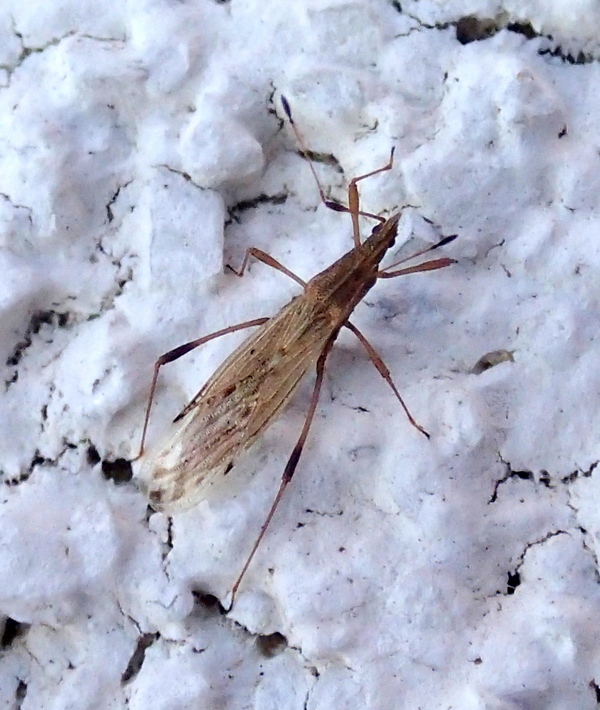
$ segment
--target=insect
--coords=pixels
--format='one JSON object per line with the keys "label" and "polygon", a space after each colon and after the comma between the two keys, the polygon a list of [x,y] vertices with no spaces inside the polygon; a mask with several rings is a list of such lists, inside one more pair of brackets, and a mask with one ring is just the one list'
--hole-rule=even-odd
{"label": "insect", "polygon": [[[378,268],[387,251],[394,245],[401,212],[387,218],[361,211],[359,202],[358,183],[366,178],[392,169],[394,150],[385,166],[351,179],[348,189],[348,206],[327,199],[309,160],[323,202],[330,208],[351,214],[354,246],[350,251],[306,283],[268,254],[256,248],[248,249],[237,275],[242,276],[251,257],[279,270],[297,282],[304,290],[271,318],[259,318],[228,327],[180,346],[161,356],[156,363],[144,423],[139,457],[143,454],[150,412],[160,368],[212,339],[247,328],[258,326],[258,330],[242,343],[223,363],[175,419],[179,426],[160,447],[146,455],[140,475],[146,483],[151,504],[155,509],[170,512],[191,506],[204,497],[211,482],[229,472],[239,457],[266,429],[288,402],[308,370],[315,366],[316,376],[310,402],[302,430],[287,462],[276,495],[231,592],[231,610],[239,586],[265,534],[280,501],[296,470],[315,412],[322,384],[326,360],[341,329],[348,328],[359,340],[376,368],[392,389],[412,426],[428,437],[427,432],[414,420],[396,387],[384,362],[363,334],[349,319],[355,307],[380,278],[390,278],[444,268],[456,262],[446,256],[403,268],[397,266],[449,243],[456,235],[444,238],[435,244],[382,270]],[[359,215],[378,220],[368,239],[360,243]],[[308,159],[308,152],[293,120],[288,101],[282,96],[282,105],[304,156]]]}

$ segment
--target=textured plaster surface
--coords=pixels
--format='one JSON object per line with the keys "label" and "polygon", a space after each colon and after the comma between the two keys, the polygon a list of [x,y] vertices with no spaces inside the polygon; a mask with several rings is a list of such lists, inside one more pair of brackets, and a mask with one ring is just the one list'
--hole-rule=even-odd
{"label": "textured plaster surface", "polygon": [[[0,341],[4,379],[0,408],[0,707],[14,709],[328,709],[592,710],[600,703],[599,445],[600,9],[588,2],[336,2],[166,1],[9,3],[0,8]],[[171,518],[151,510],[129,465],[137,452],[153,364],[160,353],[232,323],[273,314],[300,290],[295,282],[256,262],[240,280],[223,266],[238,266],[250,245],[265,250],[307,280],[351,247],[351,220],[324,207],[282,114],[280,94],[287,96],[326,190],[342,201],[350,178],[385,164],[392,146],[397,150],[394,170],[360,184],[364,209],[389,216],[405,206],[393,259],[456,233],[446,253],[458,261],[450,269],[378,283],[352,318],[383,357],[415,418],[432,434],[429,442],[413,429],[353,335],[342,333],[330,359],[319,408],[297,472],[229,613],[222,610],[278,484],[310,399],[312,374],[276,423],[202,503]],[[169,434],[169,423],[244,334],[219,339],[163,370],[149,434],[151,444]]]}

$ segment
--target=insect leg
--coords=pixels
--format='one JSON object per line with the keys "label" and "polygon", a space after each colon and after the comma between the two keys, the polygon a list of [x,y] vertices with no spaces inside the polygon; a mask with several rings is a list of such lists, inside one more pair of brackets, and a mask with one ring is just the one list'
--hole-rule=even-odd
{"label": "insect leg", "polygon": [[389,370],[380,356],[362,333],[361,331],[348,320],[344,324],[347,328],[353,332],[366,350],[372,362],[380,374],[390,386],[402,406],[409,421],[412,425],[429,439],[431,437],[426,430],[418,424],[411,414],[407,406],[404,402],[393,381]]}
{"label": "insect leg", "polygon": [[384,166],[354,178],[350,182],[348,188],[348,202],[349,200],[348,210],[351,214],[353,227],[353,241],[356,248],[360,245],[359,215],[372,217],[379,220],[383,223],[387,220],[379,216],[365,213],[360,211],[359,195],[358,190],[357,183],[362,180],[375,175],[392,169],[393,163],[394,149],[392,147],[388,163]]}
{"label": "insect leg", "polygon": [[282,105],[303,155],[308,162],[317,186],[321,200],[328,208],[338,212],[347,212],[352,215],[353,229],[353,237],[355,246],[360,245],[360,236],[358,222],[358,215],[372,218],[384,223],[387,219],[375,214],[361,211],[359,207],[359,197],[356,183],[361,180],[392,168],[394,149],[392,149],[389,163],[383,167],[352,179],[348,187],[349,205],[347,206],[335,200],[328,199],[316,173],[313,162],[310,158],[310,153],[291,115],[291,109],[285,96],[281,95]]}
{"label": "insect leg", "polygon": [[311,425],[314,417],[323,380],[325,363],[334,343],[337,331],[326,343],[316,365],[316,377],[311,400],[300,436],[286,464],[277,493],[244,566],[232,589],[229,609],[232,608],[238,588],[263,538],[284,493],[293,476],[298,463]]}
{"label": "insect leg", "polygon": [[247,328],[262,325],[270,319],[263,317],[244,322],[233,326],[230,326],[182,345],[162,355],[155,363],[149,398],[145,416],[139,453],[134,460],[138,459],[143,455],[145,439],[147,431],[152,403],[154,398],[159,370],[165,364],[175,361],[195,348],[221,336]]}
{"label": "insect leg", "polygon": [[252,247],[247,249],[242,265],[239,271],[235,270],[231,265],[226,266],[238,276],[242,277],[247,267],[250,257],[253,257],[271,267],[283,273],[304,287],[306,286],[306,282],[299,277],[278,261],[267,253],[255,247]]}

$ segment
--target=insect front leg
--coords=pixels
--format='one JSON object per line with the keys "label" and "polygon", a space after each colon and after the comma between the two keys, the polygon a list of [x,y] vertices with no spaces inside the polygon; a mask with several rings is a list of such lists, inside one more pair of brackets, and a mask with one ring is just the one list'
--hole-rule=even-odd
{"label": "insect front leg", "polygon": [[259,326],[267,322],[269,318],[263,317],[244,322],[233,326],[230,326],[179,346],[161,356],[155,363],[149,398],[145,415],[141,441],[139,453],[134,460],[138,459],[143,455],[145,441],[149,420],[151,408],[155,393],[158,376],[160,368],[166,364],[174,361],[198,347],[212,340],[227,334],[250,327]]}
{"label": "insect front leg", "polygon": [[232,589],[229,610],[232,608],[238,588],[265,534],[282,497],[293,476],[300,458],[316,409],[323,381],[325,363],[337,335],[337,331],[330,338],[325,345],[316,365],[316,377],[311,400],[300,436],[286,464],[277,493],[267,515],[249,555]]}
{"label": "insect front leg", "polygon": [[308,162],[317,186],[321,200],[328,208],[338,212],[346,212],[351,214],[353,227],[353,239],[355,247],[360,245],[359,215],[377,220],[382,223],[386,223],[386,219],[378,215],[360,210],[360,202],[357,183],[367,178],[392,169],[395,148],[392,148],[388,163],[384,166],[352,179],[348,187],[348,206],[326,197],[325,192],[320,182],[304,140],[292,117],[290,105],[286,98],[282,94],[281,102],[302,153]]}
{"label": "insect front leg", "polygon": [[253,257],[265,264],[283,273],[298,283],[304,288],[306,286],[306,282],[299,277],[269,254],[255,247],[251,247],[247,249],[241,268],[238,271],[229,265],[226,266],[238,276],[242,277],[247,267],[250,257]]}
{"label": "insect front leg", "polygon": [[360,205],[358,189],[357,185],[359,181],[383,172],[391,170],[393,165],[394,148],[392,147],[388,163],[384,166],[354,178],[350,182],[348,188],[348,201],[349,199],[348,210],[351,215],[353,227],[353,240],[356,248],[361,244],[360,240],[359,215],[369,216],[379,220],[383,223],[387,220],[379,216],[360,212]]}
{"label": "insect front leg", "polygon": [[[350,182],[348,186],[348,206],[334,200],[326,199],[323,194],[322,190],[319,185],[319,189],[322,200],[328,208],[338,212],[343,212],[350,213],[352,219],[353,231],[353,240],[356,248],[361,244],[360,235],[359,216],[371,218],[376,220],[383,224],[387,221],[386,218],[376,214],[366,212],[360,209],[360,199],[357,184],[360,181],[391,169],[393,165],[393,157],[395,149],[392,148],[389,162],[384,166],[354,178]],[[313,174],[316,180],[316,174],[313,168]]]}

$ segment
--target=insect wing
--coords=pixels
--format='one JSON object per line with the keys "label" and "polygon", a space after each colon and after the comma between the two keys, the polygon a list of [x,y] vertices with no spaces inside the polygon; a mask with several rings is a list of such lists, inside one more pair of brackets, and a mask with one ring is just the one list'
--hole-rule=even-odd
{"label": "insect wing", "polygon": [[151,504],[157,509],[168,511],[187,508],[203,499],[214,480],[229,471],[239,457],[266,429],[289,400],[308,368],[315,364],[331,332],[331,323],[301,296],[286,305],[278,315],[262,326],[229,356],[181,413],[177,428],[164,445],[147,452],[140,476],[146,484]]}

